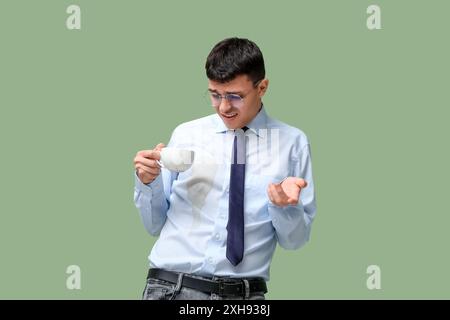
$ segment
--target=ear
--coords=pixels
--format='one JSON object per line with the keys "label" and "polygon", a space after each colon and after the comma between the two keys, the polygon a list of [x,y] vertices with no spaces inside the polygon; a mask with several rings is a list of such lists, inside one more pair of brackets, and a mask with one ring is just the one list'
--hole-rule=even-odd
{"label": "ear", "polygon": [[266,78],[262,80],[258,86],[258,93],[260,98],[263,97],[268,88],[269,84],[269,80]]}

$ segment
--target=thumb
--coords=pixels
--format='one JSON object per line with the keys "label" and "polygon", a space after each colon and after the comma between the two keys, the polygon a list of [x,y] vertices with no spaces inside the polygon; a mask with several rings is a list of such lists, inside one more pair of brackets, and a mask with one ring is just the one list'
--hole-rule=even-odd
{"label": "thumb", "polygon": [[303,179],[299,178],[296,178],[295,183],[298,187],[303,188],[305,188],[307,186],[307,182]]}
{"label": "thumb", "polygon": [[165,144],[163,143],[159,143],[155,148],[155,150],[160,151],[161,151],[161,149],[165,147]]}

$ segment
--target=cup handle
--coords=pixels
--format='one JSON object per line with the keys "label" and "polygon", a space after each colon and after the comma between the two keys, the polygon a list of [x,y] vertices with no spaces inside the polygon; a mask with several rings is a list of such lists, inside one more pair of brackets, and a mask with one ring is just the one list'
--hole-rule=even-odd
{"label": "cup handle", "polygon": [[156,160],[156,161],[161,168],[165,168],[163,164],[158,160]]}

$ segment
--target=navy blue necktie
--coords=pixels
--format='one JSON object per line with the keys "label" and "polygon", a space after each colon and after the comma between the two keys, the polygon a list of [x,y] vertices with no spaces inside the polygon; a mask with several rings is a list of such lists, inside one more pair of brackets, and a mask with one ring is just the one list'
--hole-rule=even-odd
{"label": "navy blue necktie", "polygon": [[236,130],[234,139],[230,177],[229,196],[229,214],[227,228],[227,241],[226,256],[229,261],[235,266],[239,264],[243,258],[244,246],[244,199],[245,177],[245,161],[246,155],[245,140],[245,136],[244,132],[249,128],[245,127],[240,130]]}

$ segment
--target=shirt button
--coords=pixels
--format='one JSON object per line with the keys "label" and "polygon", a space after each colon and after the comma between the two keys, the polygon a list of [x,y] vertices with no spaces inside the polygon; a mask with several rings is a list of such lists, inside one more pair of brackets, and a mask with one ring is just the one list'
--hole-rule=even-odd
{"label": "shirt button", "polygon": [[213,262],[213,261],[212,257],[210,257],[207,259],[208,263],[212,264]]}
{"label": "shirt button", "polygon": [[218,233],[215,234],[215,239],[218,240],[220,239],[220,234]]}

